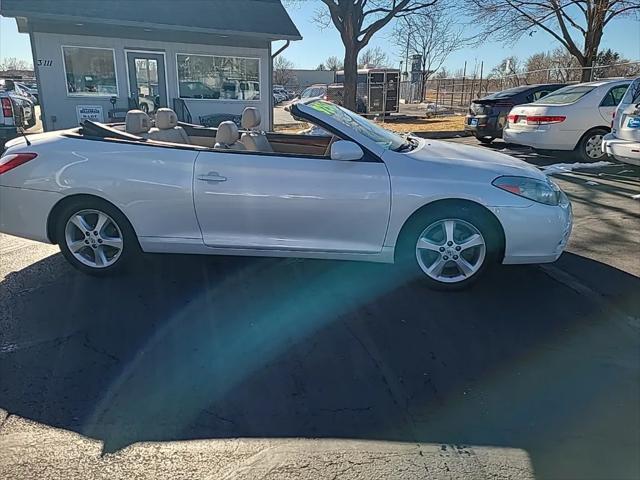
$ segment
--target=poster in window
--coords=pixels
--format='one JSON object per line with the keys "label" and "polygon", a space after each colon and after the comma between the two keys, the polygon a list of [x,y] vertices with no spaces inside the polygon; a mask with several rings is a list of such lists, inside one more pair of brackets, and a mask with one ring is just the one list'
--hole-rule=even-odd
{"label": "poster in window", "polygon": [[94,122],[104,122],[103,106],[97,105],[77,105],[76,108],[78,123],[83,123],[86,119]]}

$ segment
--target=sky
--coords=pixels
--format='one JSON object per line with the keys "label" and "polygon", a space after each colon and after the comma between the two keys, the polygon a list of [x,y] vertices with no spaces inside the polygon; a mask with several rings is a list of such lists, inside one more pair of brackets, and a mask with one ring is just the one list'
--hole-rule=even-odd
{"label": "sky", "polygon": [[[282,55],[293,62],[296,68],[314,69],[328,57],[333,55],[343,58],[344,51],[339,35],[333,26],[322,31],[313,21],[314,11],[322,6],[317,2],[301,2],[297,5],[288,5],[287,10],[303,37],[302,41],[292,42],[290,46]],[[487,42],[478,47],[468,48],[451,53],[444,66],[451,72],[463,67],[465,60],[468,64],[467,71],[473,71],[474,65],[479,65],[483,60],[485,72],[501,62],[503,58],[513,55],[523,60],[534,53],[552,50],[560,45],[552,37],[543,32],[525,36],[514,45],[507,45],[495,42]],[[619,52],[625,57],[634,60],[640,60],[640,22],[632,17],[619,20],[615,20],[607,27],[600,49],[610,48]],[[0,18],[0,58],[15,57],[31,61],[31,52],[28,35],[18,33],[14,18]],[[388,54],[393,66],[398,66],[402,57],[390,36],[392,29],[388,26],[377,34],[370,43],[371,47],[380,47]],[[274,51],[283,43],[279,42],[274,45]],[[464,34],[473,35],[473,31],[466,30]]]}

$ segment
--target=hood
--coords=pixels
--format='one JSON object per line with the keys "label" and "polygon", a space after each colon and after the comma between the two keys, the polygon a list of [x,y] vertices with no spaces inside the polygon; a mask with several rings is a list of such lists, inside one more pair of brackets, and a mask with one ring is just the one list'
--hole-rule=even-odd
{"label": "hood", "polygon": [[546,176],[536,167],[514,157],[491,150],[485,147],[473,146],[450,142],[422,139],[418,147],[407,155],[417,160],[441,164],[443,166],[458,167],[477,170],[479,174],[483,172],[490,176],[515,175],[545,180]]}

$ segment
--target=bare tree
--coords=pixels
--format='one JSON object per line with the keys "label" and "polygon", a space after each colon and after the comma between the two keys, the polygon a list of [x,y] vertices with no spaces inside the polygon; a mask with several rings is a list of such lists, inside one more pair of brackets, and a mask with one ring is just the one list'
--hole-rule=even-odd
{"label": "bare tree", "polygon": [[33,66],[31,62],[13,57],[8,57],[1,60],[0,63],[0,71],[21,70],[33,70]]}
{"label": "bare tree", "polygon": [[325,66],[327,70],[334,71],[342,70],[343,68],[343,64],[337,56],[330,56],[325,60],[324,65]]}
{"label": "bare tree", "polygon": [[550,53],[546,52],[542,52],[531,55],[526,61],[524,69],[526,70],[525,75],[526,82],[529,84],[544,83],[550,81],[550,76],[553,66],[553,59]]}
{"label": "bare tree", "polygon": [[582,68],[581,81],[588,81],[591,77],[593,67],[604,31],[612,20],[627,15],[638,15],[640,11],[640,0],[467,0],[466,4],[473,21],[485,25],[483,35],[490,35],[494,38],[514,42],[526,33],[532,34],[537,30],[542,30],[559,42],[577,61]]}
{"label": "bare tree", "polygon": [[463,47],[466,43],[461,30],[454,22],[446,9],[435,7],[429,11],[419,12],[404,17],[398,21],[394,29],[392,36],[400,50],[405,50],[406,54],[420,55],[420,102],[424,101],[424,87],[429,79],[444,63],[451,53]]}
{"label": "bare tree", "polygon": [[315,20],[323,27],[333,24],[340,34],[345,49],[344,66],[345,77],[344,84],[344,106],[352,110],[356,110],[357,70],[358,58],[359,54],[369,43],[372,37],[394,19],[408,15],[428,8],[436,4],[440,0],[319,0],[327,6],[325,10],[320,11]]}
{"label": "bare tree", "polygon": [[487,77],[489,79],[498,79],[500,82],[500,89],[516,87],[522,83],[521,75],[524,78],[522,66],[519,59],[513,55],[505,58],[497,65],[493,68]]}
{"label": "bare tree", "polygon": [[273,66],[273,75],[274,83],[280,85],[286,85],[289,81],[293,79],[293,73],[294,63],[282,56],[278,56],[274,59]]}
{"label": "bare tree", "polygon": [[389,59],[386,53],[379,47],[372,48],[370,47],[361,52],[358,62],[358,67],[361,68],[371,67],[373,68],[386,67],[389,63]]}

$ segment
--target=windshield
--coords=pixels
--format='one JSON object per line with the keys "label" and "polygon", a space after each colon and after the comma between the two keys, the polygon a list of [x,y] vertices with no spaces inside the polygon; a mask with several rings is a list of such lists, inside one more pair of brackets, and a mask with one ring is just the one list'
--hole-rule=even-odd
{"label": "windshield", "polygon": [[531,104],[542,104],[546,105],[553,104],[567,104],[574,103],[596,88],[594,86],[580,85],[570,86],[564,87],[549,94],[537,101]]}
{"label": "windshield", "polygon": [[335,120],[352,129],[373,141],[387,150],[399,150],[408,143],[400,136],[383,128],[368,120],[342,107],[332,103],[320,100],[316,100],[306,105],[313,109],[323,113],[331,117]]}
{"label": "windshield", "polygon": [[640,78],[638,78],[630,85],[625,94],[623,98],[621,103],[626,105],[627,104],[636,103],[640,102]]}

